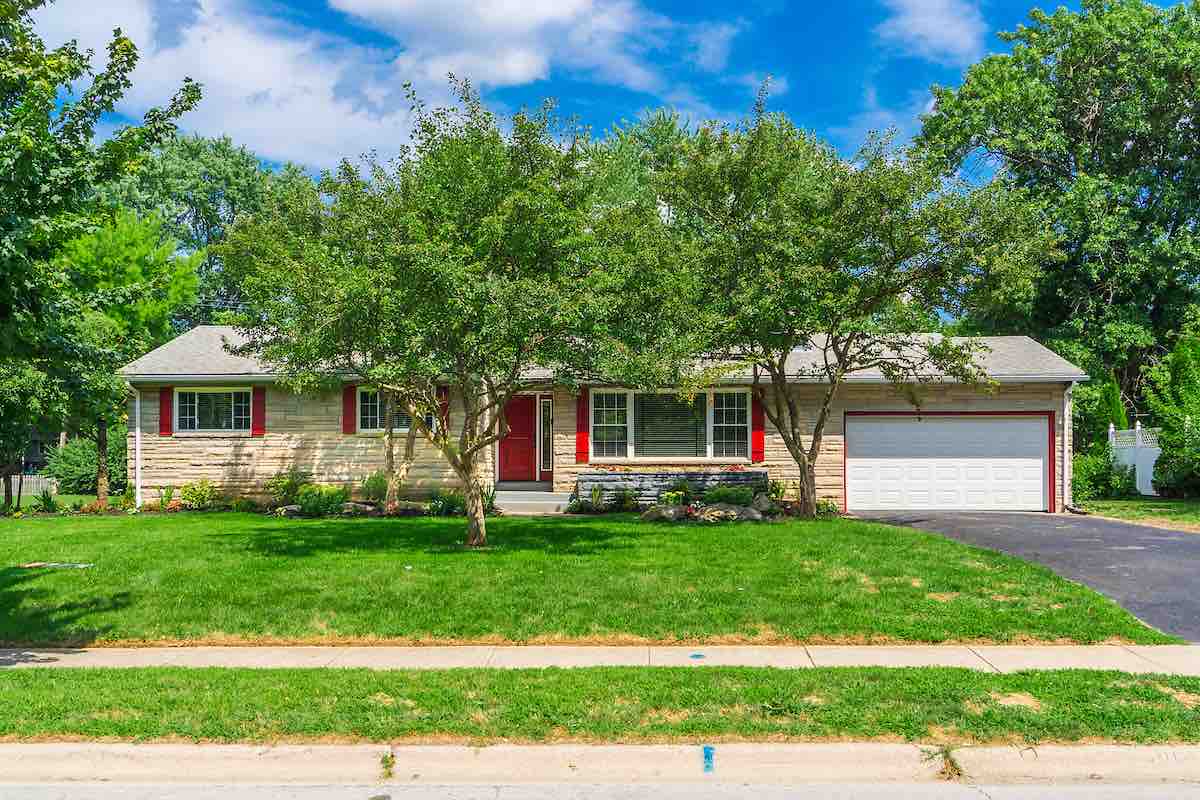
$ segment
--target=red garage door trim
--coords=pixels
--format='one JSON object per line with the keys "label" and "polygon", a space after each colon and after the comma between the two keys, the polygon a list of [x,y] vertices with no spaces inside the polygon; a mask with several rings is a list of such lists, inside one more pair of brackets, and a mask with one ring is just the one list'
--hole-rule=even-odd
{"label": "red garage door trim", "polygon": [[843,422],[843,512],[848,511],[847,455],[848,447],[846,442],[847,430],[846,420],[850,417],[890,416],[895,417],[969,417],[974,416],[989,417],[1043,417],[1047,419],[1048,431],[1047,464],[1048,472],[1048,492],[1047,507],[1048,513],[1056,513],[1056,434],[1055,411],[1012,411],[845,411]]}

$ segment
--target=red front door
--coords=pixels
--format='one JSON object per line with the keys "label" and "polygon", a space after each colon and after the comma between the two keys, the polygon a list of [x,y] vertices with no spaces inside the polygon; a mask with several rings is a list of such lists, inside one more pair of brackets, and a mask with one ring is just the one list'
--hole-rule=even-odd
{"label": "red front door", "polygon": [[536,406],[535,397],[531,395],[519,395],[511,399],[505,407],[505,415],[509,428],[509,434],[499,442],[499,480],[504,481],[536,481]]}

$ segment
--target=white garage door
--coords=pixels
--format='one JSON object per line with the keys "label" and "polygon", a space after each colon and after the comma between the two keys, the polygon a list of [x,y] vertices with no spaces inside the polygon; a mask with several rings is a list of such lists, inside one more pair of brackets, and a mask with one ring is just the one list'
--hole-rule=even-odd
{"label": "white garage door", "polygon": [[916,416],[847,416],[846,421],[846,462],[847,502],[850,510],[931,509],[952,510],[1045,510],[1047,506],[1047,479],[1048,423],[1045,417]]}

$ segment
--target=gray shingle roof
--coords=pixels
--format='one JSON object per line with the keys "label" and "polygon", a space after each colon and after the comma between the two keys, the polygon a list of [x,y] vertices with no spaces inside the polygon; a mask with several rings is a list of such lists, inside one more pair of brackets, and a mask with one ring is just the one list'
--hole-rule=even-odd
{"label": "gray shingle roof", "polygon": [[271,374],[269,369],[256,359],[233,354],[226,348],[243,345],[246,340],[234,327],[208,325],[195,327],[125,366],[119,372],[122,376],[144,380],[159,378],[197,377],[212,378],[225,377],[267,377]]}
{"label": "gray shingle roof", "polygon": [[[228,377],[268,380],[274,377],[271,371],[257,359],[231,354],[227,348],[243,344],[246,340],[235,328],[228,326],[198,326],[122,368],[119,373],[132,381],[147,382],[185,378],[213,381]],[[1027,336],[977,337],[986,348],[979,358],[980,364],[992,378],[1002,382],[1087,380],[1085,372]],[[815,349],[795,350],[788,362],[789,372],[798,375],[800,380],[816,380],[811,375],[820,362],[820,352]],[[847,381],[873,383],[885,380],[878,370],[865,370],[849,375]],[[744,380],[749,376],[730,375],[725,382]],[[537,370],[536,379],[549,374],[544,370]]]}

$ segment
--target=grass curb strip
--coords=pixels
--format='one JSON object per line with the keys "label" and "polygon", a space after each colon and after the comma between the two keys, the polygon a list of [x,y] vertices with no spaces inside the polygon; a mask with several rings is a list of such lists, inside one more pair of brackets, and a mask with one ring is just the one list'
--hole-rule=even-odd
{"label": "grass curb strip", "polygon": [[745,668],[614,668],[396,671],[295,669],[275,670],[154,668],[140,669],[13,670],[0,673],[0,739],[11,741],[70,740],[238,742],[245,743],[310,742],[603,742],[806,741],[839,740],[907,742],[938,746],[989,743],[1111,742],[1164,743],[1200,742],[1200,678],[1087,671],[1064,671],[991,674],[952,668],[823,668],[800,670]]}

